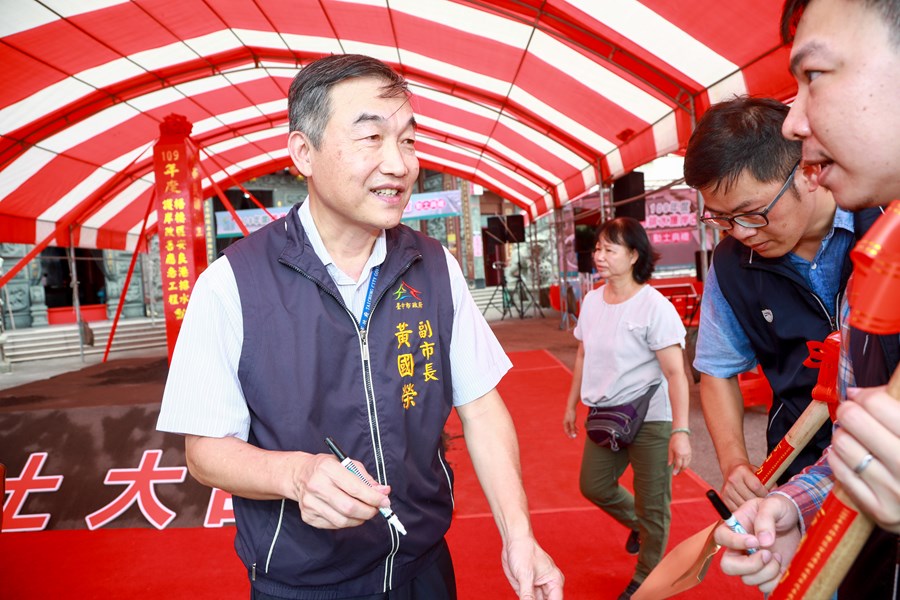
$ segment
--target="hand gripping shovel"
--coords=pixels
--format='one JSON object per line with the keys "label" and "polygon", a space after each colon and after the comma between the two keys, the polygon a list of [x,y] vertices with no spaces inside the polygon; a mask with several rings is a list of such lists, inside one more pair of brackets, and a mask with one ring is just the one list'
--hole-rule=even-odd
{"label": "hand gripping shovel", "polygon": [[[837,402],[837,365],[839,356],[840,340],[839,333],[834,332],[823,342],[807,342],[811,355],[804,364],[810,367],[818,366],[820,370],[812,395],[813,400],[757,471],[757,476],[767,489],[773,488],[777,480],[819,429],[827,421]],[[713,539],[713,532],[722,521],[718,520],[685,540],[672,549],[651,572],[633,596],[633,600],[657,600],[670,597],[693,587],[702,581],[719,547]]]}

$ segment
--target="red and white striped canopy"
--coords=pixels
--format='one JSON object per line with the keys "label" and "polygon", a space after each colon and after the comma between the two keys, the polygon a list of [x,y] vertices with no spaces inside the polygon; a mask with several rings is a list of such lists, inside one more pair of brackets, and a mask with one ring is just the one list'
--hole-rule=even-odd
{"label": "red and white striped canopy", "polygon": [[[795,86],[787,71],[787,52],[777,37],[781,1],[737,0],[223,0],[2,0],[0,58],[6,81],[0,91],[0,242],[37,243],[58,231],[54,244],[102,248],[134,249],[153,186],[152,151],[164,116],[180,113],[193,123],[192,137],[202,149],[204,171],[224,188],[288,166],[286,92],[296,71],[318,57],[334,53],[364,53],[381,59],[398,69],[410,81],[419,128],[417,148],[422,167],[449,172],[479,184],[518,205],[532,220],[564,204],[599,182],[609,182],[656,157],[685,148],[695,118],[711,103],[737,93],[791,97]],[[205,196],[213,195],[211,181],[203,179]]]}

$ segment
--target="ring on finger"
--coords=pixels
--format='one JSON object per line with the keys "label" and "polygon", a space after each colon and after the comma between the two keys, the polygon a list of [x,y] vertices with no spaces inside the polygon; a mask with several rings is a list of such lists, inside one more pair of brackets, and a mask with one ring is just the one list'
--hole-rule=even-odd
{"label": "ring on finger", "polygon": [[862,473],[869,465],[874,459],[874,456],[870,453],[866,453],[862,458],[858,464],[853,468],[854,472],[861,475]]}

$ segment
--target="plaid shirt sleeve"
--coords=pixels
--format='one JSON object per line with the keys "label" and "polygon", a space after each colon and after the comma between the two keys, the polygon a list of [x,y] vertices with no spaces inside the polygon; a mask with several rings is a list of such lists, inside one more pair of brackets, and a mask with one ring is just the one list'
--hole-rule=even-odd
{"label": "plaid shirt sleeve", "polygon": [[795,476],[787,483],[776,489],[771,493],[786,497],[793,502],[797,509],[800,517],[801,533],[805,533],[806,529],[821,508],[824,501],[834,485],[834,477],[830,467],[827,462],[829,447],[818,461]]}
{"label": "plaid shirt sleeve", "polygon": [[842,403],[847,397],[847,388],[855,386],[855,378],[850,357],[850,346],[851,328],[849,325],[849,318],[850,308],[846,293],[844,293],[840,308],[839,319],[841,334],[840,356],[838,366],[838,397]]}
{"label": "plaid shirt sleeve", "polygon": [[[784,496],[793,502],[797,508],[800,518],[801,530],[804,534],[806,529],[821,507],[834,485],[834,476],[827,462],[827,457],[831,447],[829,446],[817,462],[804,470],[772,493]],[[845,294],[840,307],[841,343],[838,371],[838,391],[840,400],[845,401],[847,388],[856,384],[849,355],[850,328],[848,324],[849,305]]]}

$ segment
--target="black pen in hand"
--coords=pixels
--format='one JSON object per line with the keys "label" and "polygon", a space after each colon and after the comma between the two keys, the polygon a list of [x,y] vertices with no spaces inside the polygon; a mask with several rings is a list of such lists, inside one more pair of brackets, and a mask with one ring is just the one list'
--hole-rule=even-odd
{"label": "black pen in hand", "polygon": [[[737,520],[718,495],[714,490],[710,489],[705,493],[727,527],[734,532],[740,534],[747,535],[748,533]],[[746,550],[747,554],[752,554],[756,552],[756,548],[749,548]]]}
{"label": "black pen in hand", "polygon": [[[370,487],[373,487],[371,482],[363,475],[352,461],[344,453],[331,437],[325,437],[325,443],[330,450],[345,468]],[[389,508],[383,507],[379,507],[379,511],[392,527],[393,526],[401,535],[406,535],[407,531],[400,521],[396,514]]]}

